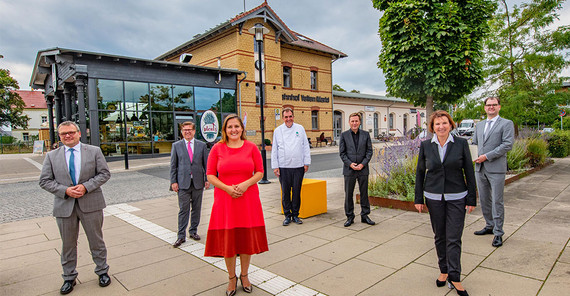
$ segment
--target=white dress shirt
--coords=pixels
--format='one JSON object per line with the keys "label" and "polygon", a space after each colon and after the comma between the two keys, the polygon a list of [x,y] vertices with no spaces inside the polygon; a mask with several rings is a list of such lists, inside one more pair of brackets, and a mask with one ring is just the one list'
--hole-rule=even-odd
{"label": "white dress shirt", "polygon": [[[450,134],[447,139],[444,145],[441,146],[436,135],[433,136],[431,142],[437,144],[439,154],[441,162],[443,163],[445,154],[448,147],[448,143],[453,142],[454,144],[454,137]],[[446,200],[458,200],[465,197],[467,195],[468,191],[457,193],[444,193],[443,196]],[[427,199],[442,201],[442,194],[435,193],[431,193],[424,191],[424,195]]]}
{"label": "white dress shirt", "polygon": [[79,184],[79,179],[81,168],[81,142],[78,143],[78,144],[73,147],[69,147],[64,145],[65,151],[66,166],[68,169],[68,173],[69,171],[69,159],[71,154],[70,149],[71,148],[75,149],[74,150],[73,155],[74,153],[75,176],[76,183]]}

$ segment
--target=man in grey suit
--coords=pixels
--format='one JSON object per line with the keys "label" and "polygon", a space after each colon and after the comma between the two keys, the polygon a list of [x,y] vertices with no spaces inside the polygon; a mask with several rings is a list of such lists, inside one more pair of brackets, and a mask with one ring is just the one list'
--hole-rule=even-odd
{"label": "man in grey suit", "polygon": [[58,133],[63,145],[47,154],[43,164],[39,184],[42,189],[54,194],[54,203],[53,214],[56,218],[62,241],[61,264],[62,262],[64,283],[60,290],[60,294],[67,294],[71,292],[76,284],[75,280],[78,274],[76,269],[77,261],[77,243],[80,220],[87,237],[93,261],[96,265],[95,272],[99,277],[99,285],[104,288],[112,282],[108,275],[107,252],[102,233],[103,217],[103,210],[106,206],[104,197],[100,187],[109,180],[111,175],[104,157],[99,147],[80,143],[81,133],[77,124],[70,121],[65,121],[58,126]]}
{"label": "man in grey suit", "polygon": [[176,248],[186,241],[186,237],[185,233],[188,226],[189,216],[190,220],[189,236],[196,241],[200,239],[197,230],[200,220],[201,208],[203,191],[204,187],[208,190],[209,184],[206,180],[206,173],[208,153],[206,145],[204,142],[194,139],[195,131],[195,123],[187,121],[183,123],[181,129],[184,139],[178,141],[173,144],[171,152],[170,175],[171,186],[172,190],[178,193],[179,210],[178,219],[178,238],[173,245]]}
{"label": "man in grey suit", "polygon": [[358,180],[360,194],[361,214],[361,222],[371,225],[376,224],[368,216],[370,213],[370,206],[368,196],[368,190],[369,162],[373,154],[371,139],[369,133],[363,130],[359,129],[361,118],[360,113],[352,113],[349,117],[349,122],[351,129],[342,133],[339,144],[339,149],[340,157],[343,162],[343,169],[345,193],[345,203],[344,208],[347,219],[343,226],[347,227],[354,223],[354,206],[353,195],[356,182]]}
{"label": "man in grey suit", "polygon": [[500,99],[495,97],[489,97],[484,102],[487,115],[487,120],[478,123],[475,130],[472,141],[478,148],[478,157],[474,161],[476,164],[476,173],[477,185],[482,212],[486,222],[486,226],[481,230],[473,232],[477,235],[495,234],[492,243],[493,247],[500,247],[503,243],[504,206],[503,197],[505,180],[505,176],[507,171],[507,152],[511,150],[514,142],[514,126],[512,121],[499,117],[499,112],[501,108]]}

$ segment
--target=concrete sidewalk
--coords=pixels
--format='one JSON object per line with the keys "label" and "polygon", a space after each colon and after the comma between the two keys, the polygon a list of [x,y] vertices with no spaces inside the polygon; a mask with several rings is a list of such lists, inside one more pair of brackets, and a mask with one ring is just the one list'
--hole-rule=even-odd
{"label": "concrete sidewalk", "polygon": [[[457,295],[453,290],[435,287],[434,280],[439,275],[429,215],[375,207],[370,216],[378,225],[370,226],[358,222],[348,228],[342,227],[345,220],[343,205],[343,178],[323,178],[327,183],[328,213],[305,219],[302,225],[281,226],[283,217],[280,213],[280,188],[277,182],[260,186],[270,251],[253,257],[250,278],[255,285],[253,295]],[[484,222],[479,208],[467,217],[463,241],[463,283],[471,295],[568,295],[570,285],[570,158],[556,160],[554,164],[507,186],[505,190],[506,221],[504,246],[495,249],[491,245],[491,236],[474,236],[473,231],[484,227]],[[98,286],[85,234],[81,232],[78,247],[78,283],[71,295],[223,295],[228,282],[223,259],[202,257],[213,198],[213,190],[207,190],[204,195],[201,224],[198,231],[202,238],[197,244],[190,240],[177,250],[170,246],[176,238],[178,204],[175,193],[168,197],[110,206],[105,210],[104,236],[108,249],[108,262],[113,283],[104,289]],[[0,295],[58,295],[62,280],[59,254],[61,243],[54,217],[43,218],[0,224]],[[237,295],[246,295],[240,288]],[[152,163],[162,165],[155,158]]]}

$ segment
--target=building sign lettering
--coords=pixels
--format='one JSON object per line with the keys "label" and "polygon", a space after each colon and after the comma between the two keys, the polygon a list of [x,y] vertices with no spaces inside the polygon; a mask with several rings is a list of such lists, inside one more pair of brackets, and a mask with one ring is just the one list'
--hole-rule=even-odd
{"label": "building sign lettering", "polygon": [[298,101],[311,102],[329,103],[331,98],[327,97],[316,96],[296,95],[291,95],[283,94],[282,96],[282,100]]}

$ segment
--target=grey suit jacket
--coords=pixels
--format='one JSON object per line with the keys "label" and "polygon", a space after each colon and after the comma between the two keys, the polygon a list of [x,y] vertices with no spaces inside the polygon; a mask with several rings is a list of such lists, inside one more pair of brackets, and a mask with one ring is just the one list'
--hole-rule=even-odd
{"label": "grey suit jacket", "polygon": [[[89,145],[81,143],[81,170],[77,184],[83,184],[88,192],[83,196],[77,199],[81,211],[86,212],[91,212],[104,209],[106,205],[101,186],[110,179],[111,175],[108,166],[102,153],[99,147]],[[40,187],[54,195],[54,202],[53,215],[56,217],[69,217],[72,213],[76,199],[66,195],[65,192],[68,187],[73,186],[65,158],[65,146],[62,146],[57,149],[49,152],[44,161],[39,183]]]}
{"label": "grey suit jacket", "polygon": [[[370,161],[373,154],[371,139],[369,133],[359,129],[358,150],[354,144],[354,141],[352,137],[352,131],[349,129],[341,134],[339,145],[339,151],[340,157],[343,162],[343,175],[348,176],[369,175],[369,168],[368,164]],[[364,168],[359,171],[353,170],[350,166],[351,163],[363,164]]]}
{"label": "grey suit jacket", "polygon": [[193,162],[190,161],[188,150],[183,139],[176,142],[172,145],[170,169],[170,184],[178,183],[180,189],[186,190],[190,188],[191,182],[193,177],[193,184],[196,189],[203,189],[206,179],[206,173],[205,173],[207,166],[208,150],[205,143],[196,139],[194,141]]}
{"label": "grey suit jacket", "polygon": [[484,131],[487,120],[482,121],[477,124],[473,137],[472,143],[478,146],[478,156],[485,154],[488,160],[481,164],[479,163],[476,164],[476,171],[480,171],[482,164],[489,173],[506,173],[507,169],[507,152],[511,150],[514,142],[514,125],[512,121],[501,117],[500,116],[484,137]]}

